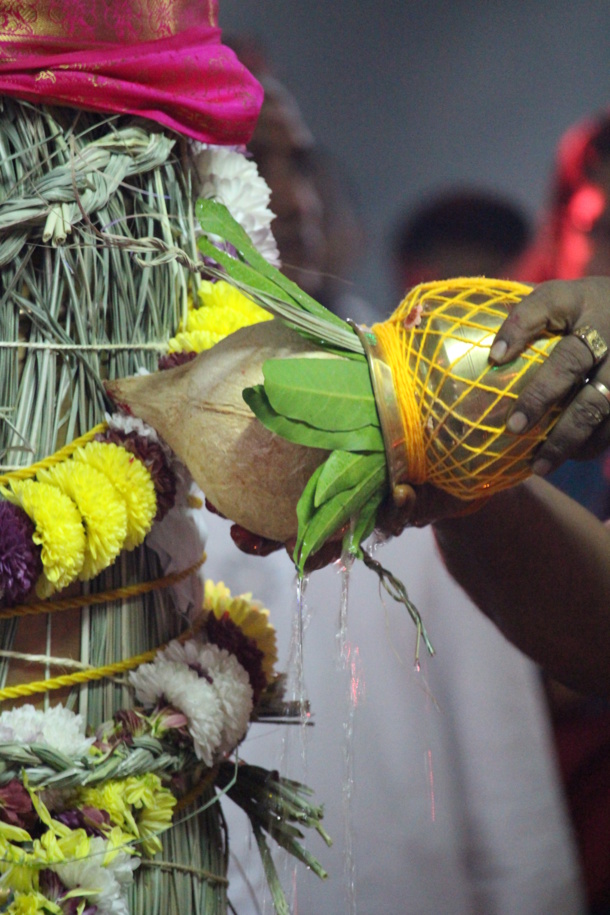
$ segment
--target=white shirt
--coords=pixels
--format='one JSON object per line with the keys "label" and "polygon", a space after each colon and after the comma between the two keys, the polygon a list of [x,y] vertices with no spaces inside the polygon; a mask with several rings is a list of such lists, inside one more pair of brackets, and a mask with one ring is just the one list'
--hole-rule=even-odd
{"label": "white shirt", "polygon": [[[405,609],[387,597],[381,601],[376,576],[358,562],[350,575],[347,633],[359,681],[357,706],[350,704],[348,673],[338,665],[337,637],[342,577],[334,567],[314,573],[306,588],[306,604],[311,617],[304,639],[304,682],[316,726],[310,728],[253,725],[239,753],[244,760],[275,768],[310,785],[325,808],[324,826],[335,842],[329,850],[317,835],[306,836],[306,844],[331,874],[324,883],[300,865],[279,865],[293,912],[303,915],[528,915],[575,915],[584,911],[574,852],[553,759],[546,713],[536,667],[508,643],[476,609],[445,571],[429,530],[411,530],[379,551],[376,558],[402,579],[423,617],[437,655],[427,659],[422,645],[422,672],[413,671],[415,629]],[[227,543],[228,522],[211,519],[206,574],[223,579],[235,594],[250,589],[270,607],[285,661],[295,603],[292,568],[287,556],[245,557]],[[239,915],[272,912],[255,844],[249,837],[246,817],[227,801],[233,864],[229,897]],[[353,845],[353,856],[346,855],[346,842]],[[353,776],[351,795],[344,781]],[[353,738],[344,739],[352,722]]]}

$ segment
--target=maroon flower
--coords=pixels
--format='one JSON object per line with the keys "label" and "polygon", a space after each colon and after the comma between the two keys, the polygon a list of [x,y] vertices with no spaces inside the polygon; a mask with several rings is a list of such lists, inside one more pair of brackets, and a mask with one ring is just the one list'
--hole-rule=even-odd
{"label": "maroon flower", "polygon": [[158,366],[159,370],[164,370],[174,368],[192,361],[198,354],[193,351],[191,352],[181,352],[171,353],[160,357],[158,361]]}
{"label": "maroon flower", "polygon": [[[55,872],[49,869],[42,869],[39,875],[39,885],[40,891],[46,898],[60,907],[63,915],[78,915],[82,901],[77,897],[66,898],[69,891]],[[82,915],[96,915],[98,908],[95,904],[89,904],[82,911]]]}
{"label": "maroon flower", "polygon": [[13,779],[0,789],[0,821],[25,829],[30,832],[36,823],[37,815],[28,792],[19,780]]}
{"label": "maroon flower", "polygon": [[110,815],[105,811],[89,806],[85,806],[79,809],[67,810],[54,814],[55,819],[67,826],[73,830],[81,828],[90,836],[99,836],[103,837],[107,835],[111,827]]}
{"label": "maroon flower", "polygon": [[30,593],[43,570],[39,547],[33,542],[34,526],[27,514],[19,507],[7,501],[0,501],[0,604],[11,606],[22,602]]}
{"label": "maroon flower", "polygon": [[119,709],[114,715],[112,720],[104,722],[97,728],[94,746],[103,752],[111,751],[121,744],[132,745],[134,737],[145,735],[151,731],[146,715],[135,709]]}
{"label": "maroon flower", "polygon": [[246,635],[243,631],[231,618],[228,612],[224,613],[219,620],[211,611],[207,617],[206,626],[209,641],[235,655],[237,659],[248,674],[253,692],[253,700],[255,705],[267,685],[267,681],[263,668],[264,653],[258,646],[255,640]]}

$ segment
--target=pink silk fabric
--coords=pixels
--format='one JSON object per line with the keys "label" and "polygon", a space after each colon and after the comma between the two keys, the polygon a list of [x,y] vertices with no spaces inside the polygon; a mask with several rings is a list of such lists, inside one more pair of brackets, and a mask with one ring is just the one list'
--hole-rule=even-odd
{"label": "pink silk fabric", "polygon": [[[95,111],[139,115],[201,141],[226,145],[239,145],[249,141],[262,103],[263,89],[230,49],[220,43],[220,31],[216,26],[215,3],[176,3],[132,0],[113,2],[94,0],[62,0],[26,4],[13,0],[0,0],[0,93],[37,103],[66,105]],[[61,10],[63,21],[52,15],[56,6]],[[100,32],[113,40],[100,40]],[[133,18],[139,4],[141,16]],[[21,9],[21,15],[15,19],[15,9]],[[33,19],[24,14],[31,8]],[[99,12],[105,10],[106,23]]]}

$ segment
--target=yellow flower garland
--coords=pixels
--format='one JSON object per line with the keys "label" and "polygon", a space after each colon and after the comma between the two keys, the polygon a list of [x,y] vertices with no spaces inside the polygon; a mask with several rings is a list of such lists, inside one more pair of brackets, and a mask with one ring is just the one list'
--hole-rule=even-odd
{"label": "yellow flower garland", "polygon": [[186,323],[181,322],[176,336],[169,341],[168,348],[170,353],[181,352],[201,352],[210,348],[235,331],[242,327],[272,319],[272,315],[225,281],[212,282],[204,281],[200,284],[197,295],[201,304],[196,308],[190,300]]}
{"label": "yellow flower garland", "polygon": [[86,540],[81,515],[72,499],[55,486],[32,480],[12,480],[9,488],[3,486],[0,490],[5,498],[23,509],[35,525],[34,542],[41,547],[41,557],[44,570],[36,585],[36,594],[43,598],[65,587],[77,578],[83,568]]}
{"label": "yellow flower garland", "polygon": [[78,578],[82,580],[91,579],[113,562],[118,555],[127,535],[127,513],[124,501],[105,475],[96,469],[71,460],[39,473],[38,478],[40,482],[46,482],[57,487],[74,501],[82,517],[86,533],[86,542],[84,563]]}
{"label": "yellow flower garland", "polygon": [[73,459],[96,469],[106,476],[118,492],[125,505],[127,516],[127,530],[122,549],[130,550],[141,544],[151,527],[157,508],[157,504],[154,485],[150,474],[140,460],[125,449],[113,443],[92,442],[74,452]]}
{"label": "yellow flower garland", "polygon": [[152,476],[141,460],[115,443],[90,442],[79,447],[66,459],[38,468],[35,479],[18,479],[8,475],[6,486],[0,486],[0,495],[23,509],[35,526],[33,541],[41,547],[43,573],[36,585],[37,596],[44,599],[77,579],[86,580],[93,578],[112,563],[123,549],[133,549],[141,543],[150,529],[157,510],[157,501]]}
{"label": "yellow flower garland", "polygon": [[210,580],[205,580],[204,610],[213,613],[219,620],[226,613],[245,635],[254,641],[263,654],[262,669],[268,684],[273,680],[274,667],[278,659],[277,654],[276,631],[269,621],[269,610],[263,608],[261,603],[252,599],[251,592],[238,596],[232,596],[228,587],[222,582],[215,583]]}

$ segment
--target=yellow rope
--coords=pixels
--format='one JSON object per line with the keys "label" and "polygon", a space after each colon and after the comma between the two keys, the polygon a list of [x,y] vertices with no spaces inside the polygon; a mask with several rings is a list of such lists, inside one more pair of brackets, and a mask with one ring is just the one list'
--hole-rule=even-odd
{"label": "yellow rope", "polygon": [[44,680],[7,687],[0,690],[0,703],[8,699],[14,699],[55,690],[101,679],[125,672],[154,659],[160,648],[156,648],[128,659],[104,666]]}
{"label": "yellow rope", "polygon": [[[115,676],[135,668],[154,659],[158,652],[165,647],[166,643],[158,647],[127,659],[96,668],[92,668],[43,680],[7,687],[0,689],[0,704],[4,701],[47,692]],[[159,582],[163,581],[167,583],[169,579],[180,580],[193,573],[205,560],[205,553],[202,559],[185,571],[159,579],[154,582],[146,582],[136,586],[131,586],[130,593],[141,593],[145,590],[152,590],[151,586],[159,587]],[[115,591],[97,595],[85,596],[89,603],[89,597],[109,599],[108,594],[115,594],[126,589],[116,589]],[[191,628],[177,637],[181,641],[188,639],[195,630]],[[142,590],[138,592],[131,589],[140,587]]]}
{"label": "yellow rope", "polygon": [[168,587],[178,583],[195,572],[205,562],[206,554],[202,558],[187,569],[152,580],[101,592],[33,603],[29,604],[22,604],[0,611],[0,619],[41,614],[47,614],[120,600]]}
{"label": "yellow rope", "polygon": [[79,438],[74,440],[52,455],[34,464],[10,472],[0,476],[0,485],[4,485],[12,480],[23,480],[35,477],[39,470],[51,467],[67,459],[80,447],[93,440],[97,434],[105,431],[107,427],[107,423],[100,423]]}

